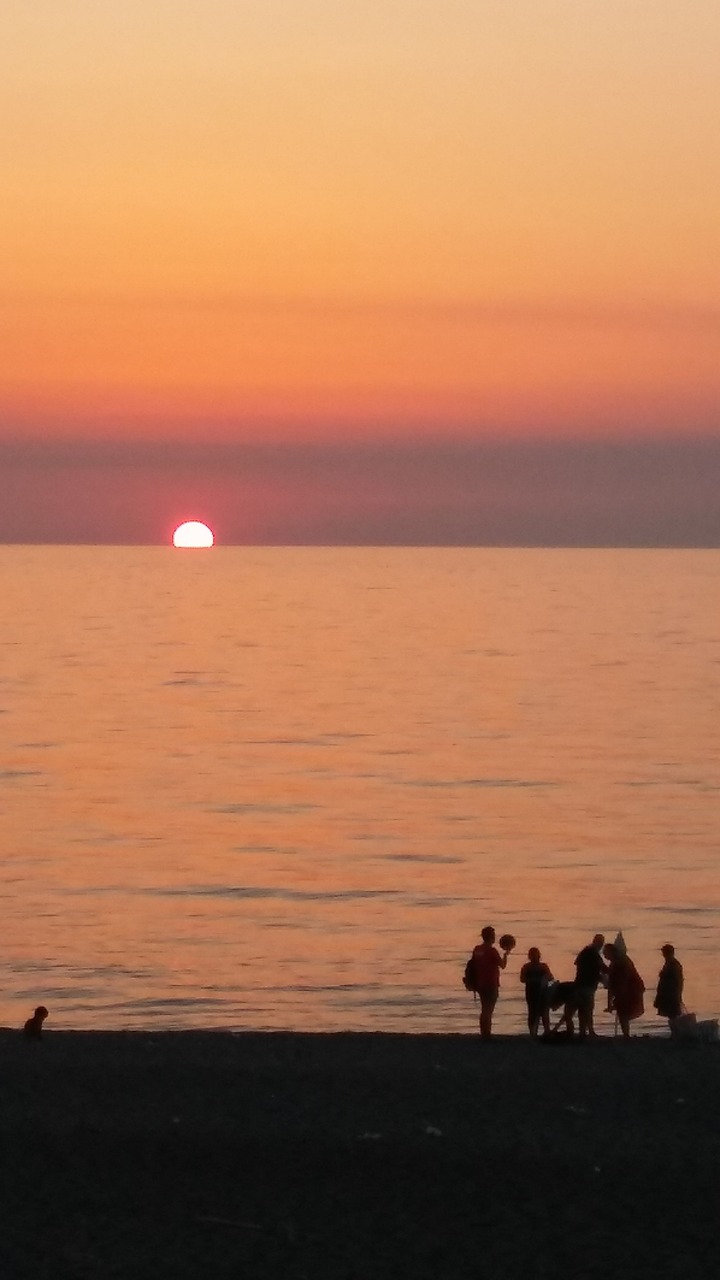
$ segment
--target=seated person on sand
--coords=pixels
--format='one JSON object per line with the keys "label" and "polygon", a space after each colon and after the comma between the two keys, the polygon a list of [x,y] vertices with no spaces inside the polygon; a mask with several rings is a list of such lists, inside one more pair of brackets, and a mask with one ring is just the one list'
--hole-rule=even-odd
{"label": "seated person on sand", "polygon": [[644,1014],[644,997],[645,986],[630,957],[616,944],[608,943],[603,947],[603,954],[609,965],[608,980],[608,1009],[615,1012],[623,1035],[626,1039],[630,1034],[630,1021]]}
{"label": "seated person on sand", "polygon": [[43,1023],[48,1016],[48,1010],[43,1006],[38,1006],[35,1010],[33,1015],[25,1023],[23,1029],[24,1034],[28,1039],[42,1039],[42,1027]]}
{"label": "seated person on sand", "polygon": [[528,960],[522,967],[520,973],[520,981],[524,984],[527,1007],[527,1016],[528,1028],[531,1036],[536,1037],[541,1021],[546,1035],[550,1033],[549,1000],[549,985],[553,980],[553,975],[548,965],[541,960],[541,954],[539,948],[533,947],[528,950]]}
{"label": "seated person on sand", "polygon": [[671,1021],[680,1016],[684,1012],[683,999],[684,976],[682,964],[675,958],[675,947],[671,944],[666,944],[660,949],[664,959],[664,964],[659,974],[654,1006],[657,1010],[659,1016],[664,1017]]}

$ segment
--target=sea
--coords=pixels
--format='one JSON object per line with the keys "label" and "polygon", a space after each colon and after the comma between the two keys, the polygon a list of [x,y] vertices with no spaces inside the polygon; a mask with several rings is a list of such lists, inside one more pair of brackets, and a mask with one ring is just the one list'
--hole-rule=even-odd
{"label": "sea", "polygon": [[[638,1033],[661,1033],[652,1005],[663,943],[673,942],[686,973],[686,1004],[702,1018],[720,1015],[720,550],[361,548],[0,547],[0,813],[2,820],[0,1022],[18,1027],[39,1002],[50,1009],[49,1029],[202,1029],[476,1033],[478,1008],[461,984],[465,961],[486,923],[517,938],[504,977],[494,1026],[505,1034],[525,1031],[525,1004],[518,973],[530,947],[537,946],[558,979],[572,979],[574,957],[598,930],[612,940],[620,930],[648,989]],[[615,1025],[598,1000],[598,1027],[611,1036]]]}

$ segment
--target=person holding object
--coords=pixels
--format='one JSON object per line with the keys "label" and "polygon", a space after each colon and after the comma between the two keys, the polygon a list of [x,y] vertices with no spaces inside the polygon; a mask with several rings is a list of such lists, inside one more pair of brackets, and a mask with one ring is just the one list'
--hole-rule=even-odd
{"label": "person holding object", "polygon": [[481,1039],[490,1039],[492,1034],[492,1019],[499,995],[500,979],[500,971],[506,968],[508,953],[516,944],[511,935],[504,935],[500,940],[502,955],[495,947],[496,934],[493,926],[487,926],[481,930],[482,942],[473,949],[472,964],[476,991],[480,1000],[481,1010],[479,1020]]}
{"label": "person holding object", "polygon": [[608,978],[609,1009],[615,1012],[623,1035],[626,1039],[630,1034],[630,1021],[644,1014],[644,983],[630,957],[617,944],[607,943],[603,949],[603,954],[609,965]]}

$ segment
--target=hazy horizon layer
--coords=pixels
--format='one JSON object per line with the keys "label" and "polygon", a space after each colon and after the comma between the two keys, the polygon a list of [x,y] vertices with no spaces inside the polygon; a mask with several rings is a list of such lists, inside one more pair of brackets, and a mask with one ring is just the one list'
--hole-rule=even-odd
{"label": "hazy horizon layer", "polygon": [[37,440],[0,438],[0,543],[169,544],[174,528],[185,519],[199,519],[210,525],[219,545],[453,545],[713,547],[720,545],[720,439],[705,437],[657,437],[599,440],[547,439],[393,438],[370,441],[182,441],[101,439]]}

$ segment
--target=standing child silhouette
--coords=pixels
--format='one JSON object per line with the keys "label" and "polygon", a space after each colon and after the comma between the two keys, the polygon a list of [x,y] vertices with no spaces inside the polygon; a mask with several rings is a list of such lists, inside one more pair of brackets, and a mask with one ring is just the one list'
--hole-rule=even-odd
{"label": "standing child silhouette", "polygon": [[553,975],[548,965],[541,960],[541,954],[539,948],[533,947],[528,950],[528,961],[521,967],[520,980],[525,986],[528,1028],[531,1036],[536,1036],[541,1021],[545,1034],[550,1034],[550,1025],[548,991],[549,983],[553,981]]}

